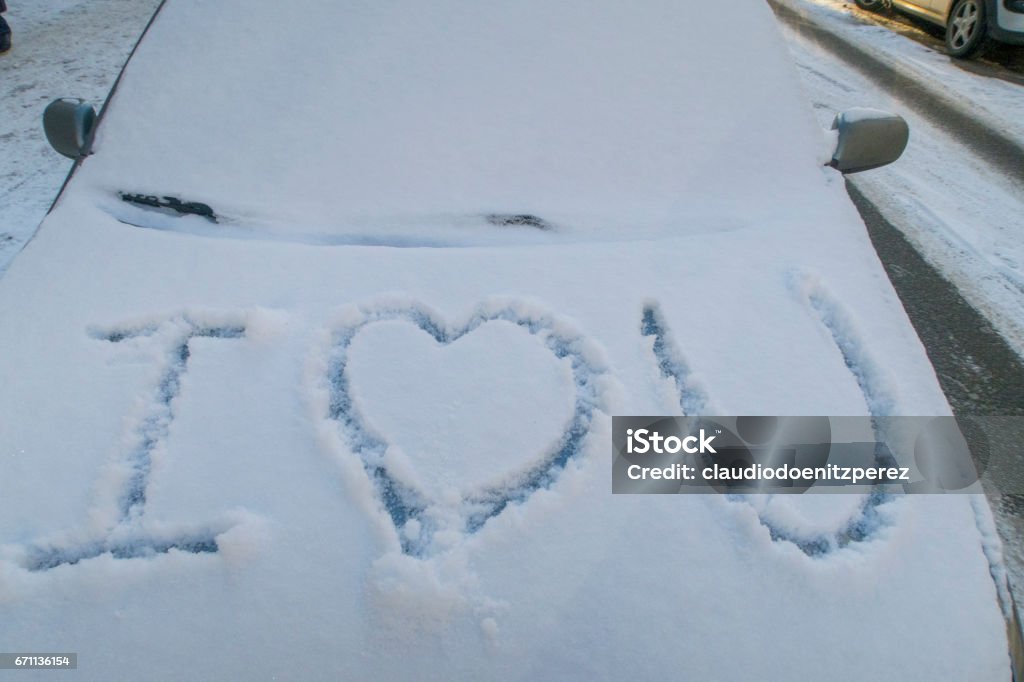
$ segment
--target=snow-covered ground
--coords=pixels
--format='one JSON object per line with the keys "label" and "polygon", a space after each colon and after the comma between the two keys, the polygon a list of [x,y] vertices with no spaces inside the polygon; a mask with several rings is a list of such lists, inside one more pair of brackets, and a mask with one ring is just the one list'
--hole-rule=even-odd
{"label": "snow-covered ground", "polygon": [[1024,143],[1024,127],[1020,115],[1024,90],[1021,86],[996,78],[986,78],[958,67],[949,56],[883,26],[867,23],[858,17],[858,10],[847,0],[781,0],[784,4],[811,18],[828,29],[865,47],[922,83],[934,89],[937,94],[988,123],[995,129]]}
{"label": "snow-covered ground", "polygon": [[[957,287],[966,300],[984,315],[1019,354],[1024,355],[1024,190],[1018,182],[989,167],[949,131],[936,126],[820,46],[799,38],[790,28],[784,28],[822,125],[828,127],[835,112],[853,106],[869,105],[898,112],[910,121],[911,141],[903,158],[897,164],[855,177],[854,182],[909,239],[923,256]],[[971,111],[973,115],[1013,138],[1024,141],[1024,87],[963,71],[946,56],[883,27],[867,25],[852,17],[840,0],[787,0],[787,4],[811,16],[814,20],[885,56],[931,89]]]}
{"label": "snow-covered ground", "polygon": [[56,154],[46,141],[41,124],[42,111],[48,103],[57,97],[79,97],[99,107],[105,99],[126,57],[160,0],[47,0],[43,2],[25,2],[14,0],[5,16],[13,28],[14,44],[12,51],[0,57],[0,277],[34,232],[50,206],[71,166],[70,161]]}

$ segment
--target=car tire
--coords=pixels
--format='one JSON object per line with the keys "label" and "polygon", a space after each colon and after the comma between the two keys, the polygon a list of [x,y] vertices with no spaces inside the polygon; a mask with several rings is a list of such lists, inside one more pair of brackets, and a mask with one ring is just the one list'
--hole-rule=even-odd
{"label": "car tire", "polygon": [[854,3],[860,8],[864,10],[876,12],[880,11],[885,8],[885,4],[884,0],[854,0]]}
{"label": "car tire", "polygon": [[987,31],[987,19],[986,8],[984,0],[957,0],[954,4],[948,19],[945,40],[948,53],[953,57],[959,59],[968,59],[979,56],[987,46],[988,42]]}

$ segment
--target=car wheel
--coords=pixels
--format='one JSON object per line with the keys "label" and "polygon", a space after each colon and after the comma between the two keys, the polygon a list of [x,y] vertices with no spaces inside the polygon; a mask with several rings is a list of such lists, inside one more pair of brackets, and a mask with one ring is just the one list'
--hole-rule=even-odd
{"label": "car wheel", "polygon": [[987,44],[987,21],[985,5],[983,0],[957,0],[950,13],[947,25],[945,41],[948,53],[955,58],[966,59],[978,56],[983,51]]}
{"label": "car wheel", "polygon": [[885,5],[884,0],[854,0],[855,3],[859,8],[870,11],[878,11],[884,8]]}

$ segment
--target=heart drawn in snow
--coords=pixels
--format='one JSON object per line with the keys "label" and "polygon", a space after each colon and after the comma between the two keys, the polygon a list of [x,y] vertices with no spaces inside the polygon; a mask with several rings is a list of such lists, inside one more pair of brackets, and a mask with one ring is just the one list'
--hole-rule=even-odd
{"label": "heart drawn in snow", "polygon": [[367,307],[352,312],[335,332],[329,365],[330,417],[338,422],[351,450],[359,456],[394,524],[406,554],[425,555],[435,550],[434,535],[439,530],[473,533],[510,503],[524,501],[536,490],[550,486],[570,459],[579,454],[602,396],[598,379],[605,371],[604,363],[586,340],[564,323],[528,304],[506,303],[483,305],[463,325],[449,326],[430,310],[415,304]]}

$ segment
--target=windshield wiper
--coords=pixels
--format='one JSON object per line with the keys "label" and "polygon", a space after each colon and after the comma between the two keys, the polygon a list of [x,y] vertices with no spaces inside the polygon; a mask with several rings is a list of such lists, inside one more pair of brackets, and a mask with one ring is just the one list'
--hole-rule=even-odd
{"label": "windshield wiper", "polygon": [[546,231],[551,229],[551,225],[538,216],[527,214],[488,214],[483,217],[491,224],[500,227],[530,227]]}
{"label": "windshield wiper", "polygon": [[120,197],[123,201],[141,206],[160,209],[168,209],[182,215],[196,215],[207,219],[214,223],[218,223],[217,216],[209,205],[199,202],[185,202],[175,197],[169,196],[158,197],[154,195],[146,195],[135,193],[119,193]]}

